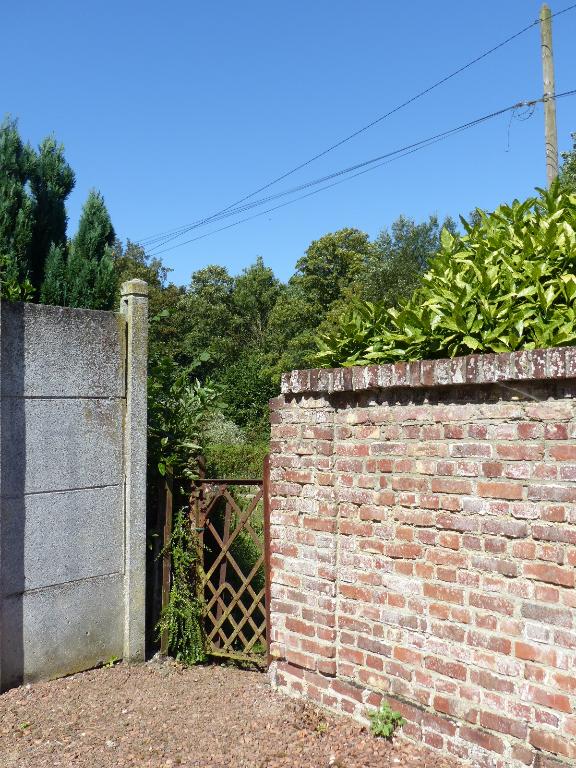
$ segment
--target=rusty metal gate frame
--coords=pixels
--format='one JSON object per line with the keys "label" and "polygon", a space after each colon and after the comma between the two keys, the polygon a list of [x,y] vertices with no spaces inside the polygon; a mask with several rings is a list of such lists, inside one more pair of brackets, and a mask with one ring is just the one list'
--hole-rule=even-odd
{"label": "rusty metal gate frame", "polygon": [[[266,665],[269,661],[268,644],[270,635],[269,626],[270,585],[269,476],[269,456],[264,460],[263,479],[218,479],[200,478],[195,481],[190,500],[190,521],[197,531],[198,565],[196,576],[197,593],[203,608],[207,655]],[[244,574],[231,552],[231,546],[242,531],[247,531],[260,553],[249,574]],[[230,492],[230,487],[246,487],[250,486],[259,488],[244,510],[240,507]],[[260,540],[250,524],[250,518],[261,500],[263,504],[263,524],[264,542]],[[208,531],[218,546],[213,563],[205,570],[205,535]],[[218,508],[221,498],[225,501],[224,521],[222,535],[218,531],[211,516]],[[257,593],[251,583],[262,566],[264,570],[264,588]],[[229,565],[241,583],[236,589],[227,578]],[[255,653],[254,648],[259,641],[267,648],[265,654]],[[259,624],[254,620],[257,610],[265,617]],[[235,609],[239,609],[243,616],[238,620],[232,616]],[[241,598],[247,594],[251,600],[248,606]],[[227,634],[224,629],[226,622],[233,630]],[[241,644],[241,650],[234,647],[238,640]],[[231,528],[234,514],[237,526]],[[246,636],[251,629],[252,636]],[[217,576],[215,586],[213,578]]]}

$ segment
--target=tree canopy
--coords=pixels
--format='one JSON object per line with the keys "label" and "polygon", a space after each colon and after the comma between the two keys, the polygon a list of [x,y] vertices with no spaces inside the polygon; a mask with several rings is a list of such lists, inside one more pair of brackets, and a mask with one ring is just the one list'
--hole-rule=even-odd
{"label": "tree canopy", "polygon": [[27,190],[33,159],[33,153],[30,147],[24,146],[19,134],[16,121],[8,118],[0,126],[0,255],[3,260],[3,276],[5,283],[9,282],[16,286],[27,278],[30,264],[32,240],[34,228],[34,201]]}
{"label": "tree canopy", "polygon": [[67,216],[65,204],[74,186],[75,176],[64,155],[64,147],[52,136],[45,138],[36,150],[22,142],[15,119],[6,118],[0,126],[0,258],[2,270],[1,295],[12,300],[31,299],[49,303],[99,309],[111,308],[116,292],[117,277],[114,269],[111,248],[114,238],[114,230],[102,196],[96,191],[90,192],[84,207],[77,234],[71,241],[67,235]]}
{"label": "tree canopy", "polygon": [[[441,224],[435,216],[420,224],[402,216],[374,240],[358,229],[346,228],[326,235],[313,242],[298,260],[294,274],[286,283],[282,283],[260,256],[238,275],[231,275],[224,266],[210,265],[193,273],[189,285],[180,289],[165,283],[166,272],[159,281],[151,274],[155,288],[151,290],[151,311],[170,310],[150,336],[157,339],[163,333],[164,345],[181,368],[195,364],[195,375],[203,379],[209,378],[220,393],[220,419],[239,427],[248,443],[268,439],[268,400],[278,392],[280,374],[285,370],[313,365],[317,351],[317,334],[332,328],[342,314],[358,297],[373,298],[377,296],[388,306],[394,306],[411,291],[440,243]],[[129,244],[123,256],[121,246],[116,247],[116,268],[162,269],[159,261],[149,260],[138,246]],[[162,305],[154,297],[156,292],[167,299]],[[455,231],[454,222],[446,221],[444,225]],[[136,261],[127,260],[128,251]],[[136,273],[146,278],[146,271]]]}

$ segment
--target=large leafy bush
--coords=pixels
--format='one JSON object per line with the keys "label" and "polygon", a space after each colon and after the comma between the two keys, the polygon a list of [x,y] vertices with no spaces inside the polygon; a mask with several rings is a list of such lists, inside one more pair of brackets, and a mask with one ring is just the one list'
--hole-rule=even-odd
{"label": "large leafy bush", "polygon": [[458,236],[443,230],[440,250],[432,259],[420,285],[409,299],[396,309],[366,302],[360,303],[344,315],[334,331],[320,338],[319,362],[326,367],[448,357],[480,352],[499,352],[576,344],[576,195],[563,191],[556,182],[549,191],[539,190],[538,197],[502,206],[492,213],[477,212],[472,223],[461,220],[466,233]]}

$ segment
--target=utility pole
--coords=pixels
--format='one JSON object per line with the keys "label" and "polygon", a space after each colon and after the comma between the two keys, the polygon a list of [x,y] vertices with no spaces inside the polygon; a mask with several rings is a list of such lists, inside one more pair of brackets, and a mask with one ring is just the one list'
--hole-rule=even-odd
{"label": "utility pole", "polygon": [[545,120],[545,142],[547,183],[549,188],[558,175],[558,148],[556,114],[555,85],[553,57],[551,10],[545,2],[541,8],[540,16],[541,44],[544,88],[543,97]]}

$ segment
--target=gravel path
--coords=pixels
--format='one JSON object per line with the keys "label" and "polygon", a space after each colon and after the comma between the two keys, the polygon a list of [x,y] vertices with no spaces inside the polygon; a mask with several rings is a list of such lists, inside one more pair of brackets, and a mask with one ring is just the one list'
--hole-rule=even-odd
{"label": "gravel path", "polygon": [[264,674],[220,666],[183,668],[171,662],[152,662],[142,665],[98,669],[64,679],[17,688],[0,695],[0,767],[41,768],[52,766],[87,768],[170,768],[176,766],[197,768],[463,768],[463,764],[441,759],[431,753],[397,739],[394,745],[377,738],[346,718],[335,717],[272,692]]}

